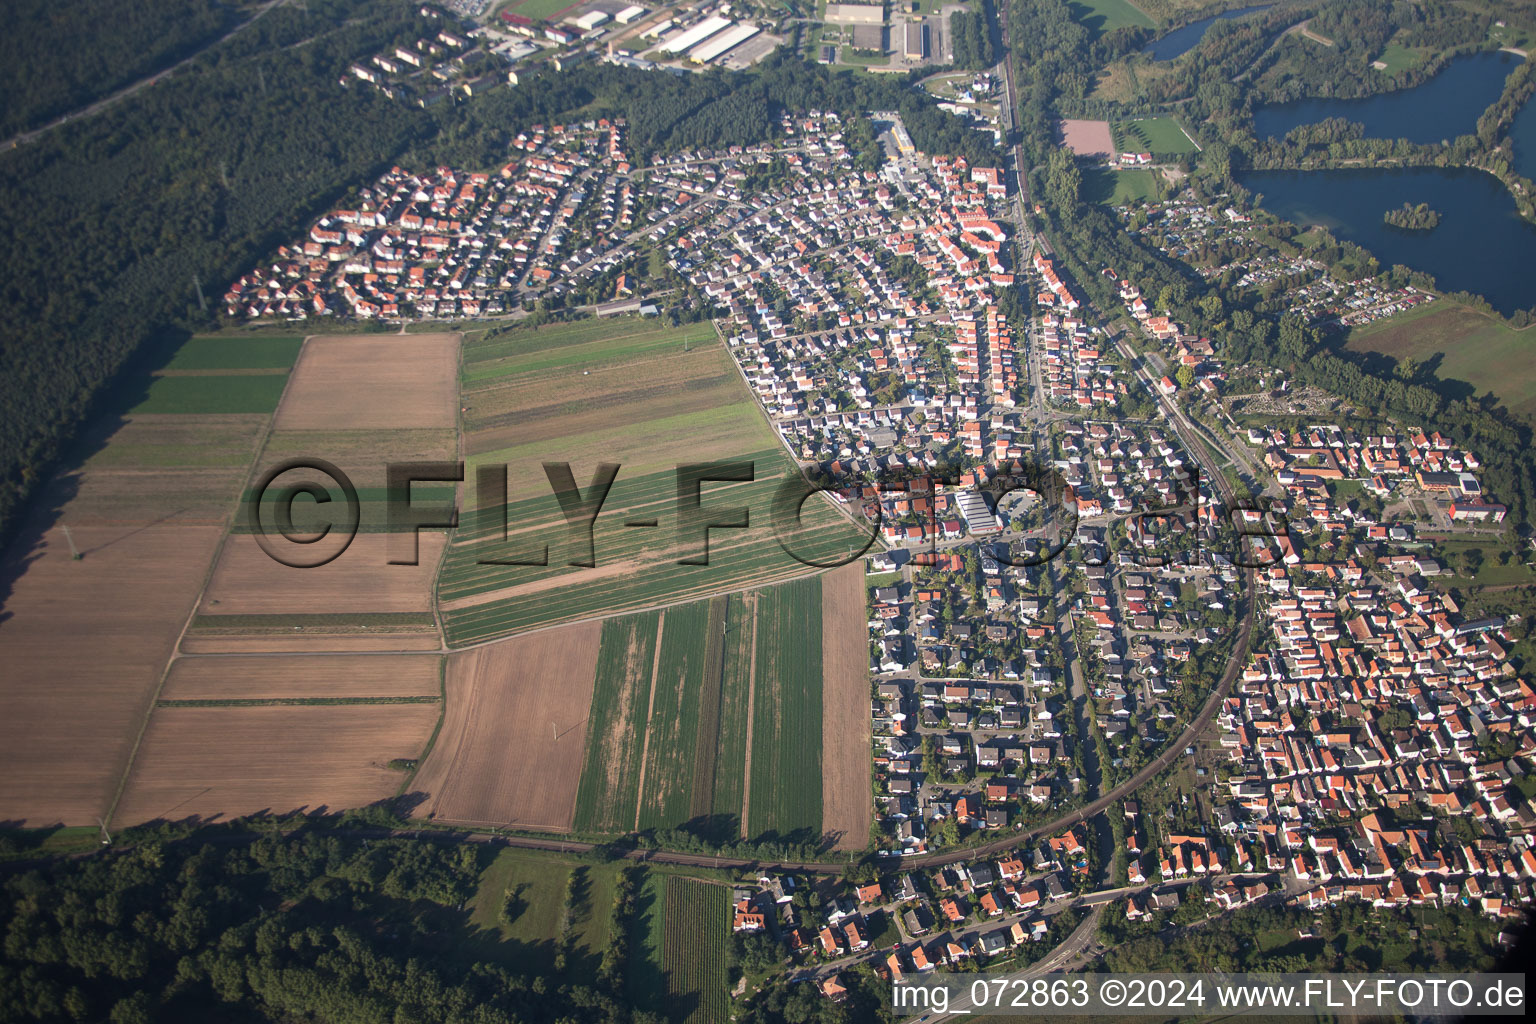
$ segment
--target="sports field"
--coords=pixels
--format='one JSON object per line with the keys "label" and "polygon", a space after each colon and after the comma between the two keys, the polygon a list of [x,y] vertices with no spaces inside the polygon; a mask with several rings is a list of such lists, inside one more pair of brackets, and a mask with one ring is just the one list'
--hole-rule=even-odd
{"label": "sports field", "polygon": [[1097,35],[1123,27],[1155,27],[1154,21],[1128,0],[1071,0],[1069,7],[1073,17]]}
{"label": "sports field", "polygon": [[1110,205],[1118,205],[1140,199],[1154,199],[1160,194],[1156,172],[1144,169],[1132,169],[1120,170],[1101,168],[1085,168],[1082,175],[1082,195],[1090,201]]}
{"label": "sports field", "polygon": [[1113,122],[1112,129],[1117,152],[1151,152],[1157,154],[1182,154],[1195,151],[1196,147],[1173,118],[1159,117]]}
{"label": "sports field", "polygon": [[[465,347],[463,400],[467,461],[466,510],[437,587],[450,645],[502,637],[538,626],[704,596],[813,571],[783,551],[776,539],[775,497],[797,470],[768,427],[711,327],[659,327],[655,321],[633,318],[515,329],[475,340]],[[823,499],[804,503],[802,553],[820,561],[862,545],[864,538]],[[680,465],[722,462],[733,465],[699,486],[699,501],[717,523],[746,516],[746,528],[713,528],[708,534],[708,564],[694,564],[704,557],[703,534],[679,516]],[[600,463],[617,467],[594,523],[588,549],[585,530],[571,531],[546,465],[568,465],[575,502],[594,498]],[[480,468],[492,474],[481,487]]]}
{"label": "sports field", "polygon": [[1536,416],[1536,328],[1514,330],[1495,318],[1470,308],[1440,300],[1392,318],[1351,329],[1346,341],[1347,350],[1381,353],[1397,360],[1412,358],[1423,364],[1433,361],[1436,374],[1443,379],[1465,381],[1480,395],[1491,390],[1512,412],[1528,418]]}

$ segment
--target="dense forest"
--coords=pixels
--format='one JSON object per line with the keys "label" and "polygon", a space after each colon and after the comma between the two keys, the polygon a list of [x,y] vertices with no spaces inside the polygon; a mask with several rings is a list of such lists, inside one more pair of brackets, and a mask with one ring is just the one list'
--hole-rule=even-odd
{"label": "dense forest", "polygon": [[83,858],[57,859],[7,878],[0,906],[5,956],[0,961],[0,1021],[104,1021],[125,1024],[170,1020],[302,1020],[325,1024],[431,1021],[494,1024],[543,1021],[622,1022],[633,1020],[611,971],[579,986],[550,983],[474,957],[464,907],[491,853],[472,843],[458,846],[395,839],[359,839],[315,831],[282,836],[253,836],[230,829],[193,839],[154,841]]}
{"label": "dense forest", "polygon": [[189,54],[235,24],[245,15],[216,0],[119,0],[109,5],[93,0],[12,0],[6,5],[7,29],[0,37],[0,137],[30,129],[94,101]]}
{"label": "dense forest", "polygon": [[560,74],[545,67],[514,88],[492,89],[464,102],[424,110],[389,100],[373,89],[339,87],[348,62],[421,33],[414,5],[360,0],[310,0],[305,11],[281,7],[171,77],[101,116],[72,123],[0,158],[0,236],[15,271],[0,282],[0,315],[7,326],[0,344],[7,372],[0,381],[0,537],[16,529],[16,515],[84,418],[102,408],[103,393],[155,336],[215,322],[198,298],[210,299],[324,208],[395,162],[490,168],[505,159],[511,138],[531,124],[575,115],[628,117],[633,156],[758,142],[773,136],[783,110],[832,109],[844,113],[870,167],[877,156],[864,116],[869,109],[897,109],[919,148],[995,165],[1000,159],[990,137],[937,108],[904,77],[830,72],[782,53],[751,75],[715,71],[682,77],[591,63]]}

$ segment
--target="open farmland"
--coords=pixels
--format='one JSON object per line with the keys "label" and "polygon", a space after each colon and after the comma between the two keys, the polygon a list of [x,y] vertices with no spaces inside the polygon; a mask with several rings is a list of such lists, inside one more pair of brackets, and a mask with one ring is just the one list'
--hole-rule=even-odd
{"label": "open farmland", "polygon": [[[672,826],[692,817],[694,769],[702,762],[709,765],[710,788],[701,794],[707,803],[712,796],[713,766],[719,707],[719,660],[724,604],[723,599],[677,606],[667,610],[653,684],[645,742],[638,830]],[[713,686],[705,693],[706,673]],[[709,725],[707,742],[701,731]]]}
{"label": "open farmland", "polygon": [[300,705],[163,706],[154,710],[112,820],[122,826],[154,820],[221,819],[258,813],[320,812],[365,806],[394,796],[404,776],[387,766],[391,760],[419,758],[439,719],[441,705],[435,700],[428,703],[363,703]]}
{"label": "open farmland", "polygon": [[835,849],[858,850],[867,844],[872,817],[870,772],[872,735],[869,709],[870,695],[866,592],[862,565],[854,564],[822,575],[822,831],[833,838]]}
{"label": "open farmland", "polygon": [[[180,632],[190,615],[267,424],[265,414],[134,413],[124,418],[108,418],[87,429],[79,447],[87,457],[52,481],[0,565],[0,659],[7,683],[0,691],[0,762],[8,782],[0,799],[0,819],[29,825],[90,824],[107,815]],[[177,378],[193,393],[250,377],[202,375]],[[222,358],[228,369],[241,370],[242,358],[226,353]],[[256,360],[271,368],[271,355]],[[71,558],[71,542],[83,557]]]}
{"label": "open farmland", "polygon": [[575,824],[579,831],[624,832],[632,828],[637,815],[642,747],[649,714],[652,684],[663,612],[647,612],[602,622],[584,763],[580,781]]}
{"label": "open farmland", "polygon": [[[223,547],[184,650],[190,653],[311,650],[418,649],[439,647],[434,620],[405,627],[365,616],[432,615],[436,572],[448,539],[442,531],[425,530],[416,536],[417,564],[390,564],[410,559],[412,533],[386,534],[386,466],[392,462],[452,461],[457,455],[456,415],[457,335],[311,337],[300,354],[257,466],[261,477],[294,460],[322,459],[335,465],[357,487],[359,534],[334,561],[311,568],[297,568],[272,559],[251,532],[250,513],[259,496],[247,490],[238,517]],[[297,531],[317,534],[344,517],[342,488],[312,467],[276,477],[279,486],[312,481],[325,487],[332,500],[324,505],[307,499],[294,503],[293,524]],[[412,487],[413,503],[447,508],[453,501],[453,483]],[[313,615],[358,616],[351,628],[335,632],[311,628]],[[269,501],[260,507],[270,535],[275,513]],[[246,629],[254,616],[264,620]]]}
{"label": "open farmland", "polygon": [[[758,608],[783,587],[732,594],[604,621],[576,822],[578,831],[615,832],[688,827],[720,842],[740,837],[748,789],[747,770],[753,682],[764,661],[779,663],[764,651]],[[819,829],[820,800],[818,787],[804,824],[806,828]],[[752,799],[777,800],[777,784],[764,779]],[[798,594],[820,595],[820,576],[795,584]],[[771,722],[757,726],[769,747],[780,742]],[[851,637],[859,642],[862,664],[863,619]],[[821,742],[820,725],[810,741],[813,754]],[[804,795],[798,778],[789,805]],[[867,767],[867,742],[856,752]],[[867,718],[866,699],[860,698],[859,713]],[[806,625],[819,640],[820,623]],[[860,580],[857,594],[861,616],[863,592]],[[802,647],[803,636],[791,642]]]}
{"label": "open farmland", "polygon": [[[499,332],[466,346],[464,370],[468,508],[489,510],[486,516],[467,512],[438,583],[449,643],[467,644],[553,623],[719,593],[810,571],[774,542],[773,499],[796,466],[775,440],[711,328],[660,328],[655,322],[637,319],[581,322]],[[748,508],[750,529],[712,529],[708,565],[681,565],[679,560],[701,554],[697,538],[678,531],[678,464],[719,460],[751,464],[751,480],[704,483],[700,489],[704,508]],[[569,462],[576,485],[587,495],[599,462],[621,467],[594,523],[591,568],[569,565],[588,553],[569,544],[566,522],[543,467],[546,462]],[[805,502],[806,547],[820,559],[862,543],[862,537],[822,498]],[[506,492],[478,493],[479,466],[506,467]]]}
{"label": "open farmland", "polygon": [[442,729],[411,788],[422,796],[412,813],[439,821],[507,826],[529,829],[569,830],[574,813],[602,624],[590,621],[449,655],[446,679],[446,708]]}
{"label": "open farmland", "polygon": [[723,1024],[730,1019],[730,1004],[727,989],[729,948],[730,890],[722,885],[669,875],[665,890],[663,964],[670,1020],[683,1024]]}
{"label": "open farmland", "polygon": [[440,655],[369,656],[296,656],[288,657],[184,657],[176,660],[159,695],[161,700],[196,700],[209,701],[264,699],[363,698],[438,697],[442,690]]}
{"label": "open farmland", "polygon": [[1513,413],[1529,418],[1536,417],[1536,329],[1516,330],[1487,315],[1467,307],[1440,300],[1401,315],[1351,329],[1345,347],[1352,351],[1380,353],[1400,361],[1412,358],[1423,364],[1433,361],[1436,375],[1443,379],[1468,382],[1479,395],[1491,390]]}
{"label": "open farmland", "polygon": [[758,595],[752,716],[750,788],[747,835],[807,839],[819,837],[822,825],[822,582],[811,577],[764,590]]}

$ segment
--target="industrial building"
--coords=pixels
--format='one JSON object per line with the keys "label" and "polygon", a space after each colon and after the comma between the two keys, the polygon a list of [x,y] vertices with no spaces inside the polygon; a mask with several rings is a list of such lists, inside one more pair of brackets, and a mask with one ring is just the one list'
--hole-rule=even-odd
{"label": "industrial building", "polygon": [[921,60],[926,58],[928,53],[928,26],[925,20],[917,22],[907,22],[904,27],[904,56],[910,60]]}
{"label": "industrial building", "polygon": [[706,63],[726,53],[756,35],[760,30],[757,26],[743,23],[735,26],[694,48],[689,54],[689,58],[699,63]]}
{"label": "industrial building", "polygon": [[632,5],[622,10],[615,15],[615,20],[621,25],[627,25],[646,14],[646,8],[638,5]]}
{"label": "industrial building", "polygon": [[718,16],[713,16],[686,30],[662,45],[663,51],[670,54],[680,54],[690,50],[718,32],[733,24],[730,19]]}
{"label": "industrial building", "polygon": [[829,3],[826,8],[824,21],[830,24],[875,25],[883,24],[885,20],[883,4],[869,4]]}

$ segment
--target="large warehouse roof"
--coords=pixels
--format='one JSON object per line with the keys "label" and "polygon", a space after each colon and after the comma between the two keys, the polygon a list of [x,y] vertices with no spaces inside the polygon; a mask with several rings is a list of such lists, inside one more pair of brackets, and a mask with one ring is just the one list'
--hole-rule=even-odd
{"label": "large warehouse roof", "polygon": [[712,16],[665,43],[662,48],[665,52],[675,54],[685,52],[721,30],[731,25],[732,21],[724,17]]}

